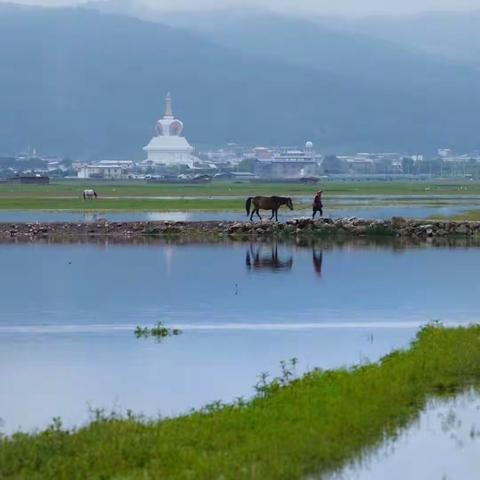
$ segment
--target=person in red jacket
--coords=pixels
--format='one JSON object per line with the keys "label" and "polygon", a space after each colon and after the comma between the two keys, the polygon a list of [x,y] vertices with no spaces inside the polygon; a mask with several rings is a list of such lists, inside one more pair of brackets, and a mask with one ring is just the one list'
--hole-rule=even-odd
{"label": "person in red jacket", "polygon": [[323,215],[323,210],[322,195],[323,191],[318,191],[315,196],[314,198],[312,208],[313,206],[313,212],[312,219],[314,219],[317,212],[319,212],[321,218]]}

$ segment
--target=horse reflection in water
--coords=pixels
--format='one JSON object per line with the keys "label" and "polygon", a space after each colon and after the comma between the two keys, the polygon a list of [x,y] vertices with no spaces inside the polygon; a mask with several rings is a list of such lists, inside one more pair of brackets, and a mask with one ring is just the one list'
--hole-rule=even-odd
{"label": "horse reflection in water", "polygon": [[[270,245],[267,251],[261,251],[266,246],[256,246],[252,243],[246,253],[246,265],[248,270],[263,270],[280,271],[291,270],[293,265],[293,258],[291,254],[286,258],[282,259],[279,257],[277,244],[275,243]],[[312,256],[313,270],[318,277],[322,277],[323,253],[323,249],[318,249],[312,246]]]}
{"label": "horse reflection in water", "polygon": [[262,270],[283,271],[292,269],[293,262],[293,258],[291,255],[286,259],[279,259],[277,244],[272,244],[270,250],[267,252],[262,252],[262,247],[260,246],[256,248],[251,244],[246,254],[246,265],[249,270]]}

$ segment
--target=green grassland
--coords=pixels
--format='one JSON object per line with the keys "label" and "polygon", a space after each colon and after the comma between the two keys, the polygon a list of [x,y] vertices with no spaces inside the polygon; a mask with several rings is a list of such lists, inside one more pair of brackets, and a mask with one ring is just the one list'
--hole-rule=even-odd
{"label": "green grassland", "polygon": [[45,431],[30,434],[20,433],[0,439],[0,479],[87,479],[256,479],[267,480],[317,478],[370,451],[388,438],[392,438],[417,417],[431,397],[437,395],[454,395],[466,388],[478,385],[480,380],[480,327],[449,328],[433,325],[421,330],[408,350],[393,352],[378,363],[331,371],[316,370],[297,379],[293,378],[289,363],[284,366],[284,375],[269,382],[259,382],[255,398],[247,402],[240,400],[230,405],[215,404],[179,418],[152,420],[143,420],[130,414],[123,417],[98,413],[91,423],[74,431],[65,430],[58,419]]}
{"label": "green grassland", "polygon": [[[326,199],[340,195],[349,196],[376,195],[414,195],[427,196],[432,195],[457,196],[480,195],[480,182],[451,183],[401,182],[327,182],[317,185],[310,185],[290,183],[230,183],[222,182],[206,184],[149,184],[137,181],[117,182],[58,181],[49,185],[28,185],[0,184],[0,210],[52,210],[97,211],[127,210],[134,211],[186,211],[193,210],[212,211],[243,210],[244,203],[242,198],[236,199],[224,197],[245,197],[257,195],[312,196],[320,188],[324,190]],[[94,187],[100,198],[95,201],[85,202],[81,197],[83,189]],[[193,200],[187,197],[201,197]]]}
{"label": "green grassland", "polygon": [[449,220],[466,221],[480,221],[480,209],[475,209],[458,215],[452,216],[448,218]]}
{"label": "green grassland", "polygon": [[433,215],[429,217],[430,220],[441,221],[480,221],[480,208],[476,208],[459,214],[446,216]]}
{"label": "green grassland", "polygon": [[450,183],[400,182],[361,182],[353,181],[320,183],[316,185],[309,185],[297,183],[241,183],[215,182],[207,184],[150,184],[138,181],[120,182],[57,181],[47,185],[32,185],[0,184],[0,198],[24,197],[73,197],[80,198],[83,190],[94,187],[100,196],[117,197],[129,196],[133,197],[172,196],[178,197],[191,196],[246,196],[262,194],[267,195],[310,195],[320,188],[330,195],[480,195],[480,182]]}

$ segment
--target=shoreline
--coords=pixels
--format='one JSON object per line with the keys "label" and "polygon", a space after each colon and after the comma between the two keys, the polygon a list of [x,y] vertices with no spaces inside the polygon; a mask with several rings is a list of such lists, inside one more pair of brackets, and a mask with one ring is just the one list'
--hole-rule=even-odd
{"label": "shoreline", "polygon": [[23,239],[27,240],[73,238],[107,238],[172,237],[189,238],[204,237],[240,239],[244,238],[251,239],[264,238],[285,239],[309,236],[314,237],[361,238],[372,237],[388,237],[419,240],[437,238],[480,238],[480,221],[454,221],[412,220],[401,217],[394,217],[388,220],[370,220],[351,218],[313,220],[305,218],[293,219],[283,223],[268,221],[257,222],[219,221],[144,221],[112,222],[102,219],[91,222],[37,222],[33,223],[11,222],[0,222],[0,240]]}
{"label": "shoreline", "polygon": [[65,428],[60,417],[54,417],[48,428],[31,432],[18,432],[9,436],[0,436],[0,475],[4,478],[117,478],[191,478],[196,471],[196,478],[260,478],[264,479],[329,477],[397,438],[398,433],[413,425],[432,399],[452,398],[470,391],[478,391],[480,350],[478,340],[480,329],[478,325],[450,328],[437,324],[429,324],[420,329],[408,349],[392,351],[377,362],[330,370],[314,369],[302,375],[295,374],[296,358],[283,362],[281,375],[271,379],[264,373],[255,386],[255,395],[249,399],[239,397],[232,403],[215,402],[177,417],[150,418],[131,412],[93,410],[89,423],[75,428]]}

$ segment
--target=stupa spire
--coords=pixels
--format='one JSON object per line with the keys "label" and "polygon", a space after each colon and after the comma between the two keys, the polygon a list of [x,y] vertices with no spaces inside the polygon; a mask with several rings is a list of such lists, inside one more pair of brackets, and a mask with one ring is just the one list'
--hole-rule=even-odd
{"label": "stupa spire", "polygon": [[183,129],[183,124],[179,119],[175,119],[173,115],[171,94],[167,93],[165,97],[165,112],[163,117],[158,120],[155,125],[155,134],[147,145],[143,148],[147,155],[147,161],[151,165],[187,165],[192,168],[196,158],[193,154],[193,148],[181,134]]}
{"label": "stupa spire", "polygon": [[165,98],[165,112],[164,116],[167,117],[173,117],[172,105],[172,101],[170,92],[168,92]]}

